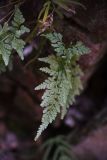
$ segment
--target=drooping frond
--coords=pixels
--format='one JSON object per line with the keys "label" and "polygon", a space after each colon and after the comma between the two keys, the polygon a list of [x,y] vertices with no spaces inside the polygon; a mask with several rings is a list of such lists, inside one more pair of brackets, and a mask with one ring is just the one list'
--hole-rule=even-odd
{"label": "drooping frond", "polygon": [[[46,129],[49,124],[57,117],[58,113],[61,113],[61,118],[63,119],[70,105],[72,105],[75,101],[75,96],[79,95],[81,90],[82,90],[82,83],[80,78],[82,74],[80,67],[77,63],[77,61],[81,54],[85,54],[90,51],[80,42],[77,42],[77,44],[70,47],[72,48],[66,48],[63,44],[62,39],[62,35],[58,33],[51,33],[46,35],[45,35],[51,42],[52,45],[57,53],[55,57],[55,55],[51,55],[47,57],[43,58],[39,58],[39,60],[48,64],[50,66],[46,67],[40,68],[40,70],[48,74],[50,76],[44,82],[35,88],[35,90],[45,89],[44,95],[42,97],[41,107],[43,107],[43,111],[42,122],[37,133],[35,140],[41,135],[42,131]],[[59,52],[60,48],[60,44],[64,47],[63,52]],[[57,48],[58,50],[55,49]]]}
{"label": "drooping frond", "polygon": [[0,24],[0,54],[2,59],[5,66],[8,66],[10,58],[10,54],[11,55],[13,50],[15,50],[23,61],[24,57],[23,56],[23,49],[25,45],[25,42],[20,38],[25,32],[29,32],[29,29],[24,26],[23,24],[25,20],[21,12],[17,6],[15,8],[15,12],[13,21],[12,21],[11,25],[8,25],[8,23],[4,23],[3,28]]}

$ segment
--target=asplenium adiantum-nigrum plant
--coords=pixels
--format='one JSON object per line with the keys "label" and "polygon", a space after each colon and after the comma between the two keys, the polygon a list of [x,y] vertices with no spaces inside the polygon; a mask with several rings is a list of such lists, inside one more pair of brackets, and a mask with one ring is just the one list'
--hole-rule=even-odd
{"label": "asplenium adiantum-nigrum plant", "polygon": [[81,76],[83,73],[78,63],[77,63],[81,55],[83,55],[89,52],[89,49],[83,45],[83,43],[79,41],[74,45],[71,45],[71,46],[67,48],[64,44],[62,40],[62,35],[59,33],[53,32],[55,33],[49,33],[44,35],[51,43],[51,44],[53,48],[56,53],[43,58],[39,58],[39,61],[41,61],[48,64],[48,67],[46,67],[40,68],[41,71],[46,73],[48,74],[48,78],[41,84],[36,87],[35,90],[39,90],[44,89],[45,91],[42,97],[42,101],[40,105],[42,108],[43,106],[43,112],[42,121],[37,133],[35,139],[36,141],[43,131],[47,128],[49,124],[53,122],[59,113],[61,114],[61,119],[63,119],[70,105],[72,105],[75,101],[75,96],[79,95],[83,87],[82,88]]}
{"label": "asplenium adiantum-nigrum plant", "polygon": [[23,25],[25,21],[25,20],[19,8],[17,7],[19,6],[15,6],[14,17],[11,23],[12,24],[8,24],[6,21],[3,26],[1,24],[0,27],[0,71],[4,71],[6,66],[8,66],[10,61],[11,61],[11,57],[14,52],[12,51],[14,50],[18,53],[19,57],[23,60],[24,59],[23,52],[24,47],[26,43],[22,40],[21,36],[25,33],[31,31],[28,28]]}
{"label": "asplenium adiantum-nigrum plant", "polygon": [[[82,90],[82,83],[80,78],[82,74],[82,70],[77,62],[79,60],[80,56],[89,52],[88,48],[84,46],[82,42],[77,42],[74,46],[73,44],[71,45],[67,48],[63,42],[62,40],[62,36],[60,33],[52,32],[54,33],[50,33],[43,35],[49,40],[50,40],[52,46],[56,54],[49,55],[48,57],[40,58],[38,59],[41,61],[48,64],[48,67],[46,67],[40,68],[41,71],[47,73],[48,77],[42,84],[38,85],[35,89],[36,90],[44,89],[45,91],[42,97],[41,107],[43,107],[43,111],[42,122],[38,130],[35,140],[40,136],[43,131],[47,128],[49,124],[53,122],[59,113],[61,113],[61,119],[63,119],[66,113],[69,106],[73,104],[75,100],[75,96],[79,95],[81,90]],[[22,24],[26,21],[25,20],[18,6],[15,7],[14,17],[11,23],[9,25],[6,21],[3,26],[1,24],[0,27],[0,71],[5,71],[5,67],[10,65],[11,59],[11,58],[14,52],[13,53],[14,49],[18,54],[19,56],[22,60],[24,59],[23,52],[24,47],[26,43],[22,39],[21,37],[24,33],[29,32],[29,29]]]}

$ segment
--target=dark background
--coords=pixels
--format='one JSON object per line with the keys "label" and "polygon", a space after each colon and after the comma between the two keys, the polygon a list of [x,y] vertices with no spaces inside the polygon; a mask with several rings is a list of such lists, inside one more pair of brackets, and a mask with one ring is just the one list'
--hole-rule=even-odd
{"label": "dark background", "polygon": [[[42,114],[42,110],[39,105],[41,100],[42,93],[34,91],[35,86],[42,81],[44,77],[38,72],[39,64],[37,60],[26,66],[27,62],[28,64],[31,59],[33,59],[40,49],[41,40],[40,36],[35,36],[31,43],[26,45],[25,52],[25,61],[21,62],[17,55],[13,58],[13,70],[4,72],[0,76],[0,124],[1,128],[5,126],[0,132],[6,134],[12,133],[15,143],[15,147],[10,145],[9,151],[15,153],[17,160],[29,160],[38,159],[36,155],[36,151],[38,147],[42,145],[45,140],[58,135],[62,134],[66,135],[71,134],[75,131],[72,144],[74,152],[78,155],[79,159],[100,160],[107,160],[107,91],[107,24],[107,5],[106,0],[83,0],[80,2],[86,6],[86,10],[78,6],[73,5],[73,9],[75,10],[75,14],[67,12],[68,11],[61,10],[64,14],[63,19],[60,19],[57,14],[54,14],[54,19],[53,24],[55,29],[63,34],[65,43],[74,42],[78,40],[82,41],[89,47],[91,51],[89,55],[86,55],[80,58],[80,64],[85,74],[82,78],[84,89],[80,96],[77,99],[75,104],[71,106],[65,119],[61,122],[59,118],[47,129],[36,143],[34,142],[34,138],[41,119]],[[26,19],[26,25],[32,30],[34,27],[39,13],[42,7],[44,2],[41,0],[26,0],[24,4],[21,5],[21,10],[23,14]],[[7,14],[12,7],[0,8],[0,19]],[[47,43],[45,43],[41,50],[41,55],[43,55],[47,52],[49,54],[51,49],[49,48]],[[8,0],[0,0],[0,6],[7,5],[10,1]],[[2,154],[1,155],[0,160],[4,160]],[[7,156],[9,158],[5,160],[11,160],[13,159]],[[29,52],[30,47],[33,51]],[[1,22],[2,25],[5,22]]]}

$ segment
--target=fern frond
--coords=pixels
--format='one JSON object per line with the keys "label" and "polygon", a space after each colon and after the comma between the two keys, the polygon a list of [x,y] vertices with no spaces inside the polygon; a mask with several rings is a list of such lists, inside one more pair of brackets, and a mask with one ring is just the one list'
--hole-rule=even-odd
{"label": "fern frond", "polygon": [[22,24],[26,21],[25,20],[21,12],[17,6],[16,5],[15,10],[14,18],[11,25],[8,25],[8,23],[4,23],[3,28],[1,25],[0,28],[0,55],[1,55],[4,62],[5,66],[8,66],[10,58],[10,54],[11,55],[13,50],[15,50],[19,55],[22,60],[24,59],[23,53],[24,45],[25,47],[25,42],[20,38],[25,32],[29,32],[29,29]]}
{"label": "fern frond", "polygon": [[29,29],[27,27],[23,26],[23,24],[25,21],[25,20],[21,12],[17,6],[15,8],[15,13],[14,18],[12,22],[11,31],[12,34],[11,35],[13,39],[12,40],[12,47],[15,51],[16,49],[16,51],[19,55],[22,60],[24,59],[23,53],[24,45],[25,47],[25,42],[20,38],[25,32],[29,32]]}
{"label": "fern frond", "polygon": [[41,84],[34,89],[36,90],[45,89],[45,91],[42,97],[41,107],[43,107],[43,111],[42,122],[37,133],[35,140],[40,136],[42,132],[46,129],[49,124],[53,122],[59,113],[61,113],[61,119],[63,119],[66,114],[69,107],[71,105],[75,102],[75,97],[80,94],[80,92],[82,89],[82,83],[80,78],[83,73],[80,67],[77,63],[78,58],[82,55],[80,54],[85,54],[89,51],[81,42],[77,42],[77,44],[72,46],[70,47],[72,48],[65,48],[62,41],[62,35],[58,33],[49,33],[51,34],[46,34],[45,37],[49,39],[51,41],[52,45],[55,51],[56,49],[56,45],[60,51],[60,47],[59,43],[63,45],[64,49],[63,52],[57,52],[57,56],[53,55],[43,58],[39,58],[39,60],[43,62],[48,63],[49,66],[47,67],[40,68],[40,70],[48,74],[48,79],[47,79]]}

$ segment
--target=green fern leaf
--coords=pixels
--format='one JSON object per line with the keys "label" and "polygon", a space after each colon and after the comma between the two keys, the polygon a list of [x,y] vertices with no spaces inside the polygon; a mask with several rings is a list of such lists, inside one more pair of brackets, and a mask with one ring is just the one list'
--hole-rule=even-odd
{"label": "green fern leaf", "polygon": [[25,20],[21,12],[17,6],[16,5],[15,10],[14,18],[11,25],[8,25],[8,23],[4,23],[3,28],[0,24],[0,54],[5,65],[6,66],[8,66],[9,65],[10,57],[13,52],[11,51],[15,50],[19,55],[22,60],[24,59],[23,53],[24,45],[25,47],[25,42],[20,38],[25,32],[29,32],[29,29],[22,24],[26,21]]}
{"label": "green fern leaf", "polygon": [[[83,73],[82,72],[79,65],[78,66],[77,61],[82,54],[84,54],[88,53],[89,49],[88,49],[80,42],[78,42],[70,48],[65,48],[65,47],[62,41],[62,35],[58,33],[49,33],[51,34],[46,34],[45,37],[49,39],[55,51],[57,47],[58,51],[55,55],[57,56],[53,55],[43,58],[39,58],[39,60],[48,64],[50,66],[46,67],[40,68],[41,71],[46,73],[49,75],[47,79],[41,84],[34,89],[36,90],[45,89],[45,91],[42,97],[41,107],[43,107],[43,111],[42,122],[37,133],[35,140],[36,140],[47,127],[49,124],[53,122],[59,113],[61,113],[61,119],[63,119],[66,114],[69,107],[71,105],[75,102],[75,97],[80,94],[80,92],[82,89],[82,83],[80,78]],[[62,50],[62,46],[59,44],[63,45],[63,52]]]}

